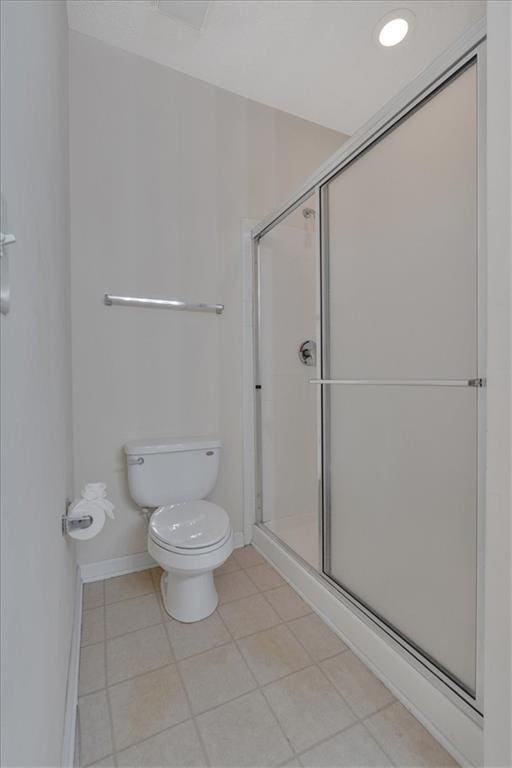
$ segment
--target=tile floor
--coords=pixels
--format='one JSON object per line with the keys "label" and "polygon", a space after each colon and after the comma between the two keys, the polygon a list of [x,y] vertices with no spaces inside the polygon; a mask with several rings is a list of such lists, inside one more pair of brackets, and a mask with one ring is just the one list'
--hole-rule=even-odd
{"label": "tile floor", "polygon": [[81,766],[246,766],[256,768],[267,766],[364,766],[426,766],[433,768],[457,765],[452,758],[315,614],[251,546],[237,550],[215,575],[220,599],[218,610],[202,622],[182,625],[165,614],[158,590],[160,571],[155,569],[85,585],[79,692],[79,734]]}

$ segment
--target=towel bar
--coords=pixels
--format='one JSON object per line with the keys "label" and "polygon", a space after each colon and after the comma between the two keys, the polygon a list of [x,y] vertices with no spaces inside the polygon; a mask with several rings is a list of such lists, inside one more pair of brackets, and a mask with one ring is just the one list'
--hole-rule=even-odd
{"label": "towel bar", "polygon": [[104,296],[104,304],[108,306],[114,305],[177,310],[183,310],[203,312],[213,312],[221,315],[224,309],[224,304],[191,303],[184,301],[172,299],[164,299],[144,298],[114,295],[106,293]]}

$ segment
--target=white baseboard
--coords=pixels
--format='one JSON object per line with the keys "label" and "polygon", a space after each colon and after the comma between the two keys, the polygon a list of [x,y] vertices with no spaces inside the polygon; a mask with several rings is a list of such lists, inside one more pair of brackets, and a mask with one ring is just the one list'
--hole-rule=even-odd
{"label": "white baseboard", "polygon": [[[139,553],[93,563],[81,564],[80,569],[81,579],[83,583],[91,582],[122,575],[155,567],[156,563],[150,555],[146,552]],[[234,547],[238,548],[245,545],[245,541],[243,532],[234,532]]]}
{"label": "white baseboard", "polygon": [[148,569],[156,566],[155,562],[148,552],[144,552],[92,563],[82,564],[80,567],[82,582],[87,583]]}
{"label": "white baseboard", "polygon": [[298,562],[261,528],[254,526],[252,541],[254,546],[264,555],[303,598],[375,674],[462,766],[481,766],[483,759],[483,730],[470,716],[466,714],[402,656],[382,637],[360,618],[332,591],[316,576],[311,573]]}
{"label": "white baseboard", "polygon": [[82,608],[82,583],[80,569],[77,565],[75,580],[75,589],[73,623],[68,670],[64,725],[61,764],[64,768],[73,768],[75,761],[75,746],[77,719],[80,649]]}

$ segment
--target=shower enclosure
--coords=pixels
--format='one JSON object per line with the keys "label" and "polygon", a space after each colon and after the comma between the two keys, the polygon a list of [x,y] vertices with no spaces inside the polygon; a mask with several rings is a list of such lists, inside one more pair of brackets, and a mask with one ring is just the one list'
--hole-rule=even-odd
{"label": "shower enclosure", "polygon": [[317,370],[317,341],[319,334],[318,298],[315,287],[317,283],[317,235],[315,197],[307,200],[260,239],[259,256],[260,329],[261,345],[260,368],[261,404],[262,520],[268,528],[312,566],[319,568],[319,531],[317,435],[317,391],[308,383]]}
{"label": "shower enclosure", "polygon": [[357,614],[386,634],[390,642],[467,708],[481,712],[480,613],[485,383],[481,173],[482,46],[477,46],[423,88],[406,106],[350,142],[350,147],[322,169],[296,198],[253,230],[257,316],[256,335],[257,522],[290,553],[332,587]]}

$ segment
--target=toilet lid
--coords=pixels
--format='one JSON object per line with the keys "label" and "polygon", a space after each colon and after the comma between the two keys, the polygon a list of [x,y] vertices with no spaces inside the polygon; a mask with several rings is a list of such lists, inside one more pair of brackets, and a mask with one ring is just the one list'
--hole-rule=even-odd
{"label": "toilet lid", "polygon": [[230,530],[230,521],[226,511],[221,507],[213,503],[202,500],[194,500],[160,507],[152,514],[149,527],[152,538],[177,548],[184,549],[196,549],[208,547],[222,540]]}

